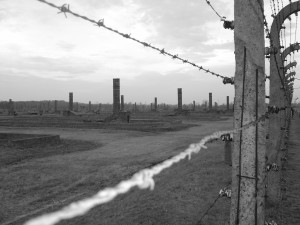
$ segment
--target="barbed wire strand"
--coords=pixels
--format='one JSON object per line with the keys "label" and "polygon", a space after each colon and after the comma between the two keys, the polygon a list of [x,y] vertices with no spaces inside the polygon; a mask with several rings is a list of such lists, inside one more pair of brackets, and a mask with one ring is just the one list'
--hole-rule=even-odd
{"label": "barbed wire strand", "polygon": [[223,76],[210,70],[198,65],[195,63],[189,61],[189,60],[179,57],[178,54],[172,54],[168,52],[163,48],[161,49],[154,46],[149,43],[144,42],[130,36],[132,35],[130,34],[123,33],[117,30],[107,26],[104,23],[104,19],[97,21],[81,15],[70,10],[69,5],[65,4],[61,6],[58,6],[45,0],[36,0],[38,1],[46,4],[50,6],[59,10],[61,11],[58,13],[64,13],[66,17],[66,13],[72,14],[74,16],[90,22],[99,27],[102,27],[123,37],[131,40],[143,45],[144,47],[148,47],[159,52],[161,54],[166,55],[172,57],[172,59],[176,59],[184,63],[186,63],[200,70],[202,70],[214,76],[223,78],[232,79],[229,77]]}
{"label": "barbed wire strand", "polygon": [[[200,219],[196,224],[197,225],[201,225],[201,223],[205,217],[206,216],[207,216],[210,211],[216,204],[219,199],[223,197],[219,194],[218,195],[214,200],[212,203],[203,214]],[[225,185],[224,189],[228,188],[231,184],[231,180],[230,182],[228,182],[226,186]]]}
{"label": "barbed wire strand", "polygon": [[225,17],[220,15],[211,4],[210,1],[206,0],[205,0],[206,2],[211,8],[220,19],[222,21],[223,21],[227,18]]}
{"label": "barbed wire strand", "polygon": [[249,123],[240,128],[235,129],[226,131],[217,131],[210,135],[206,136],[197,143],[192,144],[185,150],[177,155],[158,164],[150,168],[144,169],[136,173],[129,179],[121,182],[114,187],[108,188],[101,190],[93,196],[73,203],[65,207],[58,211],[40,216],[32,219],[26,222],[25,225],[52,225],[57,223],[62,220],[69,219],[86,214],[88,211],[97,206],[111,201],[120,194],[124,194],[128,192],[131,188],[136,187],[143,189],[148,189],[153,190],[155,185],[153,177],[161,173],[165,169],[169,168],[174,164],[186,158],[191,159],[191,155],[199,153],[202,148],[206,149],[205,144],[213,140],[217,139],[221,136],[225,134],[230,134],[241,131],[253,126],[266,119],[269,113],[268,111],[267,113],[263,115],[257,120]]}

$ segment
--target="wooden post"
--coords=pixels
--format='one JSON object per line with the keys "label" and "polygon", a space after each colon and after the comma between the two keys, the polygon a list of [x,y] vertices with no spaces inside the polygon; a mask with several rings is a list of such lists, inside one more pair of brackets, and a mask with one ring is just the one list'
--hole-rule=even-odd
{"label": "wooden post", "polygon": [[[264,23],[262,11],[263,5],[263,1],[234,0],[234,25],[235,57],[236,61],[235,82],[234,127],[238,129],[253,121],[265,114],[265,65],[264,46]],[[232,159],[232,191],[231,206],[230,225],[264,225],[264,198],[265,188],[264,184],[265,170],[265,135],[264,122],[260,121],[256,126],[252,126],[242,131],[234,132],[234,145]]]}

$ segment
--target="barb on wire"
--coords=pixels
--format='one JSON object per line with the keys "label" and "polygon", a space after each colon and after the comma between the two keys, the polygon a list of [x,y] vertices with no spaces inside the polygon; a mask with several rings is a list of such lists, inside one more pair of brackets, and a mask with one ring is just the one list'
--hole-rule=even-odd
{"label": "barb on wire", "polygon": [[68,13],[73,15],[74,16],[90,22],[97,26],[102,27],[123,37],[131,40],[143,45],[144,46],[152,49],[157,51],[161,54],[166,55],[164,56],[169,56],[174,59],[176,59],[184,63],[186,63],[200,70],[202,70],[214,76],[223,78],[232,79],[230,78],[211,71],[200,66],[195,63],[191,62],[186,59],[179,57],[178,54],[172,54],[168,52],[163,48],[161,49],[154,46],[149,43],[144,42],[130,36],[132,35],[130,34],[123,33],[117,30],[107,26],[104,23],[104,19],[103,19],[96,21],[85,16],[83,16],[70,10],[70,9],[69,5],[64,4],[64,5],[60,7],[56,5],[45,0],[36,0],[38,1],[46,4],[52,7],[59,9],[61,11],[58,13]]}
{"label": "barb on wire", "polygon": [[69,12],[70,8],[68,4],[64,4],[58,9],[60,9],[60,13],[59,11],[58,14],[62,13],[65,15],[66,19],[67,17],[66,13]]}
{"label": "barb on wire", "polygon": [[69,219],[86,214],[90,210],[96,206],[112,201],[116,197],[121,194],[127,193],[130,189],[134,187],[138,187],[141,189],[148,189],[153,190],[155,185],[153,177],[161,173],[165,169],[169,168],[174,164],[186,158],[191,159],[191,155],[193,154],[199,153],[202,148],[208,148],[204,145],[212,140],[219,139],[222,135],[248,129],[250,127],[254,126],[267,118],[265,114],[258,119],[247,124],[240,128],[235,129],[227,131],[219,131],[207,136],[202,139],[198,143],[192,144],[187,149],[175,156],[160,163],[150,168],[144,169],[136,173],[129,179],[121,182],[114,187],[101,190],[95,195],[77,202],[75,202],[67,206],[56,212],[51,213],[40,216],[36,218],[32,219],[25,223],[25,225],[51,225],[55,224],[64,219]]}

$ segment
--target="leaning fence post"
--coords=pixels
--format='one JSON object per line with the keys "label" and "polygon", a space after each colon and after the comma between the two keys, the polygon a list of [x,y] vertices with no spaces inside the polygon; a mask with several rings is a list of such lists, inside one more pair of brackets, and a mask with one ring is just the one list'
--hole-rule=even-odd
{"label": "leaning fence post", "polygon": [[[234,83],[235,81],[234,129],[242,128],[251,121],[255,121],[261,116],[265,114],[265,83],[264,48],[264,31],[263,0],[252,1],[240,0],[234,0],[234,31],[235,49],[236,69]],[[264,185],[265,151],[265,133],[264,122],[260,121],[257,125],[252,126],[242,131],[235,132],[233,137],[234,141],[234,145],[232,159],[232,189],[230,225],[247,225],[251,224],[264,225],[264,195],[265,189]]]}

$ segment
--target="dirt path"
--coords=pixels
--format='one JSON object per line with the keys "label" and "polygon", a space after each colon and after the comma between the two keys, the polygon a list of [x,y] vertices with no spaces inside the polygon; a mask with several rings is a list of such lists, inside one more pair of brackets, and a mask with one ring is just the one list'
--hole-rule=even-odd
{"label": "dirt path", "polygon": [[286,190],[283,194],[282,225],[293,225],[300,224],[300,193],[299,195],[300,187],[300,118],[296,116],[291,122],[289,139],[288,143],[288,147],[287,160],[283,166],[286,167],[286,171],[283,172],[283,178],[287,181],[282,183],[282,188],[286,188]]}

